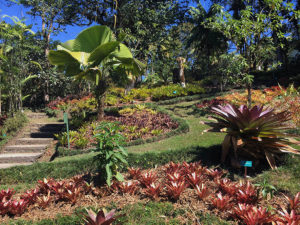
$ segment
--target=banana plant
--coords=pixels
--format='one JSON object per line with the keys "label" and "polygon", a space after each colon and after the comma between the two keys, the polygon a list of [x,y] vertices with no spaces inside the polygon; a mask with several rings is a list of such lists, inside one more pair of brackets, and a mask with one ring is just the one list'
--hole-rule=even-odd
{"label": "banana plant", "polygon": [[130,51],[122,42],[125,36],[116,39],[112,31],[106,26],[97,25],[86,29],[79,33],[77,37],[62,44],[57,46],[57,51],[50,51],[48,56],[50,63],[57,66],[60,70],[64,71],[67,76],[71,76],[78,80],[85,79],[91,81],[95,84],[95,96],[97,100],[98,108],[98,120],[102,120],[104,115],[104,104],[105,94],[109,86],[109,82],[113,71],[126,71],[125,75],[131,80],[133,76],[141,74],[145,66],[145,65],[133,57],[132,53]]}

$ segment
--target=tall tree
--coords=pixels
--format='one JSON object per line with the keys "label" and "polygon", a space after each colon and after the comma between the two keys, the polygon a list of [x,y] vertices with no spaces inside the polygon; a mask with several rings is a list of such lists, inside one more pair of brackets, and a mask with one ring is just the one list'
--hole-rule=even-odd
{"label": "tall tree", "polygon": [[78,14],[78,10],[76,10],[78,7],[77,1],[69,0],[18,0],[18,4],[22,4],[22,5],[30,10],[26,13],[36,18],[40,19],[42,27],[41,28],[41,35],[44,41],[45,46],[44,47],[45,55],[48,55],[50,43],[51,35],[60,32],[64,30],[66,25],[81,24],[82,21],[80,16]]}
{"label": "tall tree", "polygon": [[201,67],[201,70],[205,75],[206,71],[210,73],[214,57],[222,54],[226,52],[228,48],[227,39],[221,31],[215,30],[210,27],[205,26],[205,22],[211,18],[217,15],[218,12],[212,7],[210,7],[207,12],[202,5],[198,3],[197,7],[192,7],[190,11],[191,18],[191,22],[194,26],[189,36],[187,43],[187,47],[192,49],[195,57],[195,63],[194,63],[196,67]]}

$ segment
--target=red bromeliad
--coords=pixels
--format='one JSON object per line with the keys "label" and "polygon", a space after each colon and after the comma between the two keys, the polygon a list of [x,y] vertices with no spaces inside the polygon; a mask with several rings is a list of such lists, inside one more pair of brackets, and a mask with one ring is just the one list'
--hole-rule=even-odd
{"label": "red bromeliad", "polygon": [[127,193],[132,195],[136,193],[137,189],[138,182],[129,181],[127,182],[118,182],[117,184],[119,192],[122,193],[122,194]]}
{"label": "red bromeliad", "polygon": [[221,211],[226,209],[232,206],[233,205],[229,202],[231,202],[231,198],[230,197],[225,195],[224,197],[221,193],[218,193],[216,198],[214,198],[211,200],[213,205],[220,210],[221,210]]}
{"label": "red bromeliad", "polygon": [[38,196],[37,198],[37,202],[39,206],[45,209],[50,203],[52,199],[50,195],[50,191],[48,191],[48,194],[40,197]]}
{"label": "red bromeliad", "polygon": [[54,180],[54,179],[51,178],[49,179],[44,178],[43,180],[39,180],[37,181],[38,183],[39,188],[42,193],[47,193],[49,189],[50,191],[52,187],[52,185],[55,181]]}
{"label": "red bromeliad", "polygon": [[14,189],[9,189],[9,188],[6,190],[1,190],[0,195],[0,201],[6,200],[10,200],[12,196],[15,192]]}
{"label": "red bromeliad", "polygon": [[277,225],[296,225],[300,224],[300,215],[297,215],[295,211],[296,210],[291,210],[290,214],[286,209],[282,209],[282,211],[278,211],[280,215],[277,219]]}
{"label": "red bromeliad", "polygon": [[185,182],[183,181],[179,182],[170,182],[170,184],[166,184],[167,190],[167,195],[171,198],[175,200],[175,201],[178,200],[182,192],[185,190],[186,186]]}
{"label": "red bromeliad", "polygon": [[36,200],[38,193],[39,195],[39,190],[40,189],[36,188],[32,190],[27,190],[21,197],[21,199],[23,199],[27,201],[29,205],[30,204],[34,204]]}
{"label": "red bromeliad", "polygon": [[235,207],[233,210],[233,217],[238,218],[242,218],[242,216],[243,216],[249,212],[253,206],[252,205],[244,204],[246,203],[241,204],[243,203],[238,203],[238,207]]}
{"label": "red bromeliad", "polygon": [[196,185],[195,184],[195,189],[197,194],[199,198],[203,200],[209,196],[210,194],[210,193],[207,187],[202,183],[200,186]]}
{"label": "red bromeliad", "polygon": [[195,186],[200,184],[200,182],[202,182],[204,178],[203,177],[201,174],[197,174],[196,172],[193,172],[187,175],[187,177],[189,179],[187,179],[190,184],[194,187],[195,187]]}
{"label": "red bromeliad", "polygon": [[248,181],[245,185],[245,183],[241,183],[239,189],[237,193],[237,200],[242,203],[244,203],[253,204],[257,202],[258,198],[258,193],[256,188]]}
{"label": "red bromeliad", "polygon": [[221,170],[215,169],[206,169],[206,172],[208,176],[212,177],[212,178],[217,180],[221,178],[224,174],[225,172]]}
{"label": "red bromeliad", "polygon": [[237,183],[235,183],[230,180],[226,178],[222,179],[220,179],[219,182],[220,189],[226,193],[227,194],[231,196],[233,196],[237,193],[238,189],[237,185],[235,184]]}
{"label": "red bromeliad", "polygon": [[22,199],[18,200],[20,201],[14,200],[9,200],[11,201],[9,209],[9,213],[11,213],[13,215],[19,215],[23,214],[26,208],[27,208],[28,202],[26,200]]}
{"label": "red bromeliad", "polygon": [[4,215],[8,213],[10,208],[11,202],[12,201],[4,201],[0,202],[0,215]]}
{"label": "red bromeliad", "polygon": [[96,213],[92,210],[86,210],[88,214],[89,215],[84,215],[85,225],[109,225],[113,223],[117,218],[121,216],[122,215],[116,216],[115,215],[115,210],[111,210],[111,211],[107,213],[105,209],[101,210],[97,213]]}
{"label": "red bromeliad", "polygon": [[288,201],[289,202],[289,206],[290,210],[298,210],[296,209],[300,208],[300,192],[298,192],[295,196],[294,198],[289,198],[291,197],[285,196],[285,197]]}
{"label": "red bromeliad", "polygon": [[138,179],[141,175],[141,169],[140,168],[136,168],[130,167],[132,168],[128,168],[128,171],[130,175],[130,178],[134,179]]}
{"label": "red bromeliad", "polygon": [[68,189],[66,193],[64,194],[64,198],[68,200],[73,204],[75,204],[78,198],[80,197],[81,193],[81,189],[79,188],[75,188],[71,190]]}
{"label": "red bromeliad", "polygon": [[165,166],[165,169],[166,173],[167,173],[172,174],[170,173],[178,172],[180,171],[182,167],[180,163],[175,163],[171,161],[170,163]]}
{"label": "red bromeliad", "polygon": [[168,180],[168,182],[181,182],[185,179],[184,176],[183,176],[178,172],[175,172],[171,173],[167,173],[166,176]]}
{"label": "red bromeliad", "polygon": [[157,199],[161,191],[161,187],[160,184],[151,183],[150,185],[146,187],[145,192],[145,194],[154,199]]}
{"label": "red bromeliad", "polygon": [[142,174],[139,179],[139,180],[145,187],[149,186],[149,185],[157,180],[157,176],[156,173],[152,172],[147,172],[143,174]]}
{"label": "red bromeliad", "polygon": [[239,215],[240,219],[246,224],[249,225],[253,225],[268,224],[274,222],[275,218],[274,215],[270,214],[267,210],[266,208],[258,207],[260,208],[255,207],[251,207],[247,212],[245,209],[244,214]]}

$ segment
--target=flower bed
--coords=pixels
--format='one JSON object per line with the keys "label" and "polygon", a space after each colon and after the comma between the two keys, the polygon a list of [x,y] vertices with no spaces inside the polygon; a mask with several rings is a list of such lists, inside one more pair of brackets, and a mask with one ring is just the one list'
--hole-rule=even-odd
{"label": "flower bed", "polygon": [[[120,127],[120,133],[125,137],[127,142],[131,142],[135,140],[140,139],[144,140],[168,133],[173,130],[177,129],[179,125],[176,121],[172,120],[170,116],[166,114],[162,113],[146,107],[142,105],[137,105],[133,108],[124,108],[116,112],[108,113],[104,118],[105,121],[113,122],[117,122]],[[95,136],[99,131],[96,130],[96,127],[102,122],[95,121],[86,123],[82,126],[76,131],[70,131],[70,143],[72,148],[90,148],[95,142],[94,134]],[[67,146],[67,133],[65,132],[57,136],[58,140],[63,146]]]}
{"label": "flower bed", "polygon": [[[255,186],[249,181],[246,180],[238,182],[225,178],[226,171],[215,169],[209,169],[203,166],[199,162],[195,163],[186,163],[178,164],[170,162],[169,164],[151,171],[143,171],[137,168],[130,168],[125,182],[114,182],[111,187],[104,185],[100,186],[96,186],[86,183],[82,176],[77,176],[71,179],[62,181],[56,181],[52,179],[39,180],[36,189],[14,196],[14,190],[1,191],[1,202],[0,213],[2,216],[2,222],[9,220],[9,217],[39,220],[45,218],[51,218],[55,217],[57,213],[71,214],[76,207],[81,206],[94,205],[96,201],[101,207],[107,206],[113,201],[121,208],[125,205],[141,201],[146,201],[150,200],[159,201],[172,201],[176,208],[184,208],[188,207],[195,212],[200,211],[204,213],[208,212],[228,221],[238,221],[242,224],[267,224],[271,223],[279,225],[284,224],[299,224],[300,220],[300,192],[294,197],[289,197],[279,193],[275,195],[272,199],[263,199],[261,192],[262,190]],[[195,216],[186,217],[190,221],[196,220]]]}
{"label": "flower bed", "polygon": [[[132,89],[125,95],[125,88],[111,88],[108,92],[106,96],[105,102],[107,106],[112,106],[124,104],[130,104],[136,101],[143,101],[150,100],[157,101],[175,98],[178,97],[190,95],[201,94],[205,92],[201,86],[192,84],[187,84],[186,88],[181,87],[180,85],[172,84],[173,85],[164,86],[150,89],[146,88]],[[88,108],[96,105],[95,97],[90,93],[83,96],[73,95],[69,95],[64,98],[58,98],[50,102],[47,106],[50,110],[63,110],[65,111],[69,108],[75,108],[84,105]]]}
{"label": "flower bed", "polygon": [[[291,85],[286,89],[279,86],[274,86],[270,88],[267,88],[263,90],[252,90],[252,105],[270,106],[275,109],[279,112],[286,110],[291,113],[293,123],[292,126],[300,126],[300,96],[298,91]],[[216,98],[219,100],[223,100],[238,106],[241,105],[247,105],[247,90],[243,93],[234,93],[219,97]]]}

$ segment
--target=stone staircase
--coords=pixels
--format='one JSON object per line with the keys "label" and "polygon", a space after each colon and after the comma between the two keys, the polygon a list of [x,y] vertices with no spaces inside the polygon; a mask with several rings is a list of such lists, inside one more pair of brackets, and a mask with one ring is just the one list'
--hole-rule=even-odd
{"label": "stone staircase", "polygon": [[48,117],[43,113],[31,113],[26,116],[29,118],[30,122],[20,133],[17,137],[13,138],[6,146],[4,146],[0,154],[0,169],[7,168],[20,165],[28,165],[32,164],[45,153],[45,152],[54,139],[54,134],[59,133],[65,125],[62,123],[53,123],[47,121]]}

